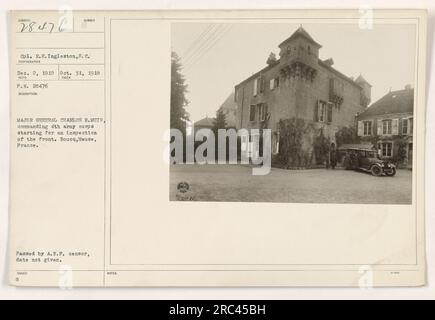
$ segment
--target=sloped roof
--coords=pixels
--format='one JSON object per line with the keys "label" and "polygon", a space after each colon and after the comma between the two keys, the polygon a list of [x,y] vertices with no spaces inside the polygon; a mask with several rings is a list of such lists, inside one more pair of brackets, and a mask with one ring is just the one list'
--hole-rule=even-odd
{"label": "sloped roof", "polygon": [[320,59],[318,59],[319,65],[320,65],[324,67],[330,71],[334,73],[338,76],[344,80],[348,81],[351,84],[359,88],[361,88],[361,85],[357,82],[351,78],[347,76],[330,65],[324,61]]}
{"label": "sloped roof", "polygon": [[306,39],[314,44],[319,47],[321,47],[321,45],[314,40],[305,29],[301,25],[291,36],[282,42],[279,46],[283,45],[285,43],[298,37],[302,37]]}
{"label": "sloped roof", "polygon": [[[333,67],[326,61],[330,59],[324,60],[318,59],[319,64],[343,79],[347,81],[358,88],[362,88],[361,85],[351,78],[345,75]],[[311,42],[317,44],[320,48],[321,45],[314,41],[312,37],[308,33],[301,25],[291,36],[282,42],[279,46],[280,46],[286,42],[299,36],[301,36],[307,39]],[[257,77],[263,73],[274,67],[281,62],[279,58],[274,64],[268,65],[256,72],[239,83],[235,85],[236,90],[240,86],[249,81]]]}
{"label": "sloped roof", "polygon": [[209,127],[213,127],[214,125],[214,118],[213,118],[206,117],[202,119],[195,122],[194,125],[195,126]]}
{"label": "sloped roof", "polygon": [[247,78],[236,85],[235,88],[236,88],[241,85],[257,77],[261,74],[272,68],[279,63],[280,59],[278,59],[274,64],[270,65],[268,65],[263,68],[259,71],[256,72]]}
{"label": "sloped roof", "polygon": [[222,109],[232,110],[236,110],[237,109],[237,105],[234,98],[235,98],[234,95],[235,95],[233,91],[226,99],[220,107]]}
{"label": "sloped roof", "polygon": [[388,114],[405,113],[412,113],[413,109],[414,89],[406,89],[402,90],[392,91],[388,93],[383,97],[374,103],[358,116],[359,119],[364,119],[373,116]]}

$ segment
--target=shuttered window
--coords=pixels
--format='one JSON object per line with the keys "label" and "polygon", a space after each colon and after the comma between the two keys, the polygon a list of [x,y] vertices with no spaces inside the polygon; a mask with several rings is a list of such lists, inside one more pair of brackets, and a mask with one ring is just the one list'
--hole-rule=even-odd
{"label": "shuttered window", "polygon": [[392,120],[388,119],[390,120],[384,120],[383,119],[382,124],[383,132],[382,130],[383,135],[391,135],[392,133]]}
{"label": "shuttered window", "polygon": [[363,135],[366,136],[371,135],[372,133],[372,121],[364,121],[363,124],[364,124]]}
{"label": "shuttered window", "polygon": [[326,112],[326,107],[327,105],[325,101],[321,101],[319,100],[318,104],[317,117],[317,121],[320,122],[325,122]]}
{"label": "shuttered window", "polygon": [[271,79],[269,82],[269,86],[270,90],[273,90],[279,87],[279,77],[278,77]]}
{"label": "shuttered window", "polygon": [[259,92],[262,93],[264,92],[265,86],[265,81],[264,77],[261,77],[258,79],[259,83]]}
{"label": "shuttered window", "polygon": [[254,81],[253,95],[255,96],[259,94],[259,93],[263,93],[265,88],[265,80],[263,76],[257,77]]}
{"label": "shuttered window", "polygon": [[250,110],[249,119],[250,121],[254,121],[255,119],[255,117],[256,105],[250,105]]}
{"label": "shuttered window", "polygon": [[266,120],[268,111],[268,107],[267,104],[263,103],[258,105],[259,107],[259,117],[260,121],[262,121]]}

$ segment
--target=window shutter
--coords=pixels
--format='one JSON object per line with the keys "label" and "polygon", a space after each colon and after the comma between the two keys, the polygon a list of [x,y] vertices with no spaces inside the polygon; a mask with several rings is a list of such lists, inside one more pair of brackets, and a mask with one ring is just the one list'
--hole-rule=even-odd
{"label": "window shutter", "polygon": [[364,125],[363,121],[358,121],[358,136],[363,136]]}
{"label": "window shutter", "polygon": [[254,121],[255,119],[255,105],[251,105],[250,108],[250,113],[249,117],[250,121]]}
{"label": "window shutter", "polygon": [[314,107],[314,121],[317,122],[319,121],[318,114],[319,107],[320,105],[320,101],[317,101],[317,102]]}
{"label": "window shutter", "polygon": [[258,83],[258,79],[255,79],[254,82],[254,96],[257,95]]}
{"label": "window shutter", "polygon": [[379,136],[383,135],[383,122],[381,120],[377,120],[377,135]]}
{"label": "window shutter", "polygon": [[327,111],[328,109],[327,113],[328,111],[327,118],[327,122],[330,123],[332,122],[332,104],[330,103],[328,103],[328,107]]}
{"label": "window shutter", "polygon": [[392,135],[398,135],[399,133],[399,119],[393,119],[392,122]]}

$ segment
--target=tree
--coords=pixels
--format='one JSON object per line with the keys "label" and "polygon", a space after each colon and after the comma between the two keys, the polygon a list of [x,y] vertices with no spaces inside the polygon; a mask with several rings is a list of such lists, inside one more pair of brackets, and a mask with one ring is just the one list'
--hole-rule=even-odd
{"label": "tree", "polygon": [[401,138],[396,141],[397,148],[397,152],[393,157],[393,162],[395,162],[398,166],[398,164],[402,164],[406,159],[407,155],[407,150],[406,150],[408,145],[406,141],[402,138]]}
{"label": "tree", "polygon": [[340,146],[344,144],[356,144],[360,142],[359,140],[360,140],[354,127],[352,126],[348,126],[350,127],[343,127],[338,130],[335,134],[335,138],[337,146]]}
{"label": "tree", "polygon": [[325,163],[326,161],[326,166],[329,167],[329,157],[330,145],[331,143],[330,138],[325,136],[323,130],[324,129],[320,129],[320,134],[315,137],[313,145],[314,152],[315,154],[316,164],[321,165]]}
{"label": "tree", "polygon": [[214,125],[213,130],[215,133],[216,134],[218,129],[224,129],[227,127],[226,118],[226,117],[222,109],[220,107],[216,112],[216,117],[214,121]]}
{"label": "tree", "polygon": [[274,64],[278,61],[277,60],[275,53],[271,52],[269,55],[269,56],[266,62],[269,66]]}
{"label": "tree", "polygon": [[188,101],[186,97],[187,90],[187,86],[185,78],[183,74],[181,73],[182,65],[178,56],[175,52],[171,52],[171,89],[170,112],[170,129],[178,129],[184,133],[186,127],[185,123],[189,120],[189,115],[185,108],[188,104]]}

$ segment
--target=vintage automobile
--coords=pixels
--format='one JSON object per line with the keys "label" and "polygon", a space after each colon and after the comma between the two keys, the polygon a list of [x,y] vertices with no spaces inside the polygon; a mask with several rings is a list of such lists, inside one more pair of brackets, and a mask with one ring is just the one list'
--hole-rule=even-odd
{"label": "vintage automobile", "polygon": [[363,171],[368,172],[375,176],[380,176],[384,175],[392,177],[396,174],[396,166],[388,160],[381,159],[378,155],[377,151],[370,147],[365,145],[342,145],[338,150],[342,158],[344,168],[348,170],[359,170]]}

